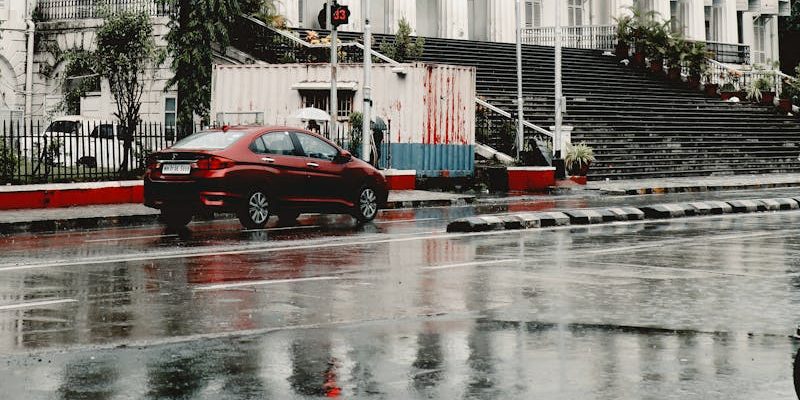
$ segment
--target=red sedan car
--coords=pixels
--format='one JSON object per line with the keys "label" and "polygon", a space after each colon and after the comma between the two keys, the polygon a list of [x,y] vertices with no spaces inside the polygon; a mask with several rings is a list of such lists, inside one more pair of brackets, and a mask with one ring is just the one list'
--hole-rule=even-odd
{"label": "red sedan car", "polygon": [[227,127],[222,129],[202,131],[184,139],[167,149],[150,155],[144,179],[145,205],[162,211],[162,219],[171,227],[182,227],[189,223],[194,214],[202,210],[236,212],[244,227],[254,229],[265,227],[270,215],[276,215],[282,220],[294,220],[301,212],[349,213],[361,222],[371,221],[387,200],[388,190],[385,178],[379,171],[367,163],[353,157],[347,152],[321,136],[301,129],[285,127]]}

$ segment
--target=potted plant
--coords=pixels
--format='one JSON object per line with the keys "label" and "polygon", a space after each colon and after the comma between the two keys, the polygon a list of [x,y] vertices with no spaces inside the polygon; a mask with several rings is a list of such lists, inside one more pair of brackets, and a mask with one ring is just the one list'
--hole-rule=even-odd
{"label": "potted plant", "polygon": [[775,95],[774,89],[770,78],[763,76],[754,81],[751,85],[748,86],[747,95],[747,99],[756,102],[766,105],[772,105],[774,101]]}
{"label": "potted plant", "polygon": [[617,43],[615,49],[616,56],[621,59],[627,59],[630,51],[630,46],[633,40],[632,31],[633,19],[630,15],[626,15],[619,18],[613,18],[617,24]]}
{"label": "potted plant", "polygon": [[722,76],[723,85],[720,89],[720,96],[722,100],[728,100],[734,97],[741,99],[745,98],[746,94],[739,90],[739,81],[742,76],[742,72],[734,69],[728,69]]}
{"label": "potted plant", "polygon": [[673,81],[677,81],[681,79],[681,73],[682,69],[681,62],[685,59],[687,51],[687,42],[679,35],[671,36],[669,38],[667,50],[665,56],[668,62],[669,67],[668,72],[668,78]]}
{"label": "potted plant", "polygon": [[786,114],[792,112],[792,104],[793,88],[787,81],[784,85],[779,97],[778,108],[780,112]]}
{"label": "potted plant", "polygon": [[659,23],[653,21],[648,25],[643,39],[645,56],[650,60],[650,69],[652,73],[663,74],[663,63],[669,50],[670,40],[669,29],[667,25]]}
{"label": "potted plant", "polygon": [[719,85],[715,83],[712,83],[712,79],[713,75],[708,71],[703,75],[705,84],[703,86],[703,91],[707,97],[718,97],[718,93]]}
{"label": "potted plant", "polygon": [[707,72],[708,68],[707,60],[708,52],[704,43],[695,42],[688,45],[684,61],[687,63],[688,71],[688,76],[687,81],[689,89],[699,89],[701,78]]}
{"label": "potted plant", "polygon": [[596,160],[593,153],[593,149],[583,142],[576,144],[571,144],[567,146],[564,158],[565,165],[568,173],[573,176],[578,176],[585,177],[592,162]]}

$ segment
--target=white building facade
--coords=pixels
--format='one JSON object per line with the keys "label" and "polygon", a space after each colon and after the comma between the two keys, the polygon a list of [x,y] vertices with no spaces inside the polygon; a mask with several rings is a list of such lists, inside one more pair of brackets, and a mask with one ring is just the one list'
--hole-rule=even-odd
{"label": "white building facade", "polygon": [[[521,0],[523,10],[522,23],[524,28],[533,29],[532,37],[536,37],[536,30],[555,26],[556,7],[560,7],[561,25],[565,27],[606,27],[614,24],[614,18],[630,12],[630,7],[637,5],[643,9],[657,12],[662,19],[671,21],[673,31],[682,33],[688,40],[747,46],[751,55],[750,63],[762,63],[778,59],[778,16],[790,14],[790,0]],[[371,5],[370,16],[373,32],[391,34],[395,32],[401,19],[406,19],[416,35],[456,39],[508,42],[515,41],[516,0],[369,0]],[[286,16],[290,26],[311,29],[320,29],[318,16],[326,0],[279,0],[279,11]],[[339,0],[339,4],[350,6],[352,23],[339,29],[353,31],[363,31],[362,0]]]}

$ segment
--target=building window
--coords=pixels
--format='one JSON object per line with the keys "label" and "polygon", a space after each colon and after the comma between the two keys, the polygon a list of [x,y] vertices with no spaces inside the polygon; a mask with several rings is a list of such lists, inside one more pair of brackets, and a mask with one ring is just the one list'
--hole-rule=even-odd
{"label": "building window", "polygon": [[176,126],[176,99],[168,97],[169,98],[165,98],[164,127],[164,132],[167,137],[174,137]]}
{"label": "building window", "polygon": [[766,17],[757,17],[753,23],[754,30],[753,55],[753,60],[754,64],[765,64],[767,60],[766,26],[768,21]]}
{"label": "building window", "polygon": [[[331,111],[329,105],[330,95],[330,91],[326,90],[301,90],[302,106],[305,107],[312,107],[324,110],[330,114]],[[348,119],[353,110],[353,105],[355,92],[348,90],[340,90],[337,95],[338,103],[338,108],[337,113],[339,119]]]}
{"label": "building window", "polygon": [[568,0],[568,26],[584,26],[584,10],[585,0]]}
{"label": "building window", "polygon": [[529,28],[542,27],[542,0],[525,0],[525,27]]}
{"label": "building window", "polygon": [[723,12],[721,4],[717,4],[712,6],[705,6],[705,36],[707,41],[716,42],[721,41],[722,35],[722,30]]}

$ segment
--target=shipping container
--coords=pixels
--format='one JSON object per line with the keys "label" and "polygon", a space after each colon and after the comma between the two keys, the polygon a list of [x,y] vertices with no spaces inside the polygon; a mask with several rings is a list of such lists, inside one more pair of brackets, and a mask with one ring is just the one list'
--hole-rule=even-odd
{"label": "shipping container", "polygon": [[[464,176],[473,174],[474,164],[475,124],[475,68],[469,67],[415,63],[396,66],[379,64],[374,66],[372,72],[373,117],[378,117],[386,124],[387,130],[381,146],[380,168],[415,169],[418,176]],[[327,111],[330,88],[330,67],[325,64],[283,64],[279,65],[215,65],[212,89],[212,115],[220,117],[219,124],[251,123],[255,115],[260,123],[305,127],[305,122],[290,118],[295,111],[304,107],[316,107]],[[342,129],[326,135],[346,145],[349,140],[349,126],[346,122],[352,111],[363,111],[362,64],[343,64],[338,69],[338,121],[342,121]]]}

